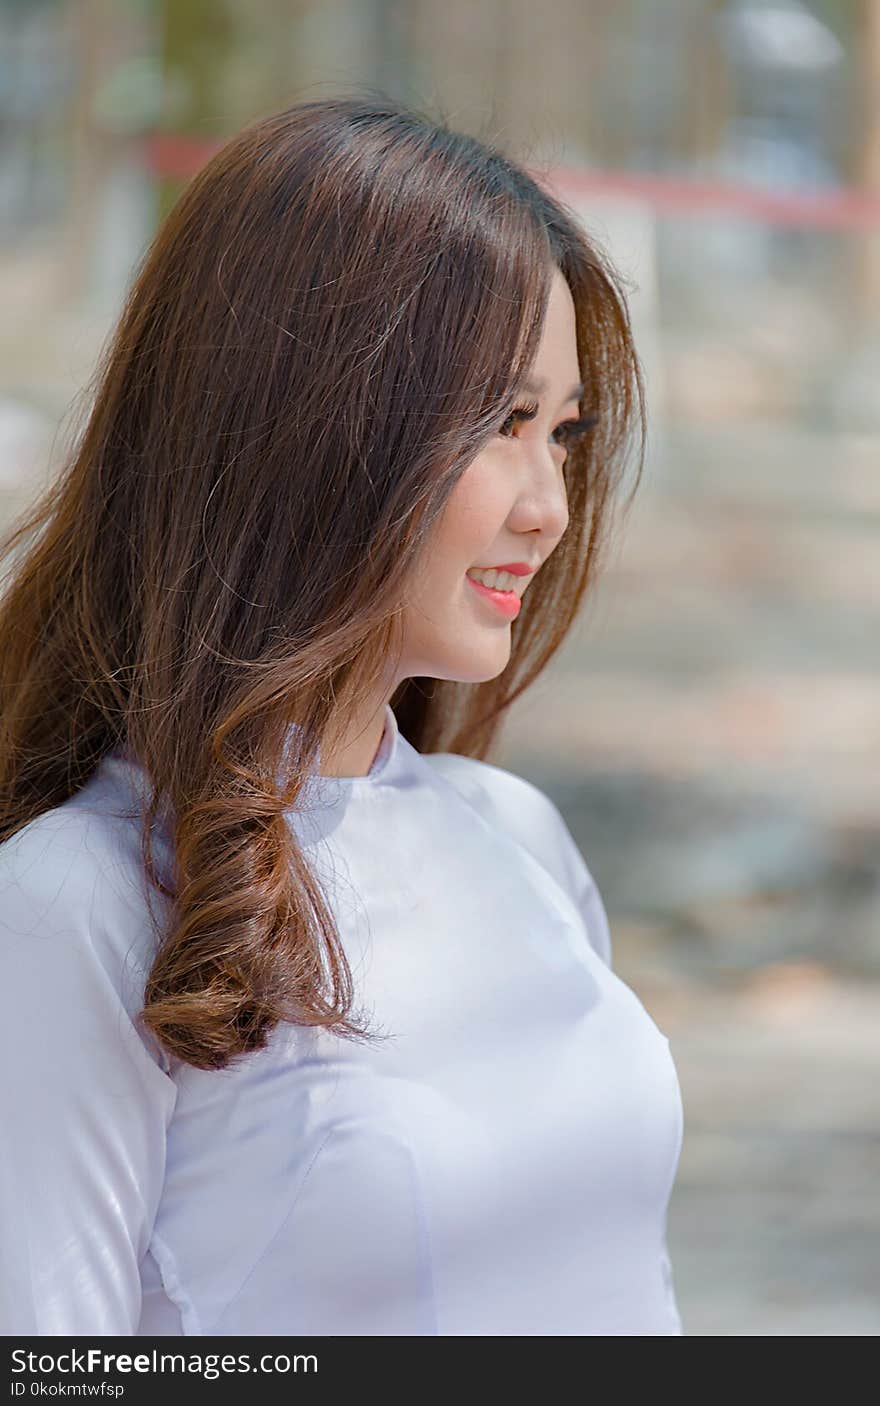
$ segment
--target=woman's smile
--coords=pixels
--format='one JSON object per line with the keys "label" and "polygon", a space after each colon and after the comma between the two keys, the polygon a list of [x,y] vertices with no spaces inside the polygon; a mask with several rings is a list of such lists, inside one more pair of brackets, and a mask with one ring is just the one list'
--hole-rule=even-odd
{"label": "woman's smile", "polygon": [[515,619],[521,609],[521,599],[515,590],[499,589],[486,586],[468,572],[467,579],[474,588],[490,606],[510,620]]}

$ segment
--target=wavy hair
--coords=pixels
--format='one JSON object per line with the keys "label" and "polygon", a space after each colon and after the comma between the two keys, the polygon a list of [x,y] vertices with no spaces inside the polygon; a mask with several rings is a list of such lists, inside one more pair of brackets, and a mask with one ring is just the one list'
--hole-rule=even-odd
{"label": "wavy hair", "polygon": [[[537,350],[554,266],[564,274],[574,299],[584,412],[597,422],[566,456],[569,527],[522,602],[506,670],[488,683],[406,678],[390,700],[402,735],[421,752],[445,750],[486,758],[504,713],[561,646],[597,568],[622,472],[635,440],[640,477],[645,443],[644,395],[621,279],[569,209],[495,146],[388,97],[369,95],[301,102],[249,125],[219,150],[185,189],[142,258],[92,379],[88,414],[58,474],[0,542],[10,565],[0,608],[0,842],[81,789],[106,753],[123,747],[143,768],[150,787],[141,836],[144,870],[171,905],[147,978],[139,1020],[171,1057],[208,1070],[264,1046],[278,1021],[324,1026],[347,1039],[373,1038],[352,1015],[353,982],[334,918],[286,818],[316,761],[321,740],[356,700],[372,696],[397,644],[409,584],[456,481],[508,413]],[[172,882],[158,874],[151,835],[160,809],[167,818],[176,871]]]}

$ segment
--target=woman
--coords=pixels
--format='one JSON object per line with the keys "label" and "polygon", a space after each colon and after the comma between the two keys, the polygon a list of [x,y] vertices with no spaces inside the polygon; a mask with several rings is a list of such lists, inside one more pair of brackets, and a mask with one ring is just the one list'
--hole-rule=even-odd
{"label": "woman", "polygon": [[306,101],[243,130],[193,180],[148,250],[106,354],[89,419],[65,471],[6,542],[21,549],[0,613],[0,913],[0,968],[10,1000],[4,1024],[1,1331],[9,1334],[680,1335],[664,1234],[682,1133],[680,1091],[667,1040],[612,968],[607,917],[594,881],[554,803],[531,783],[484,760],[506,712],[562,644],[595,571],[626,451],[645,426],[638,364],[619,282],[569,212],[496,150],[390,100]]}

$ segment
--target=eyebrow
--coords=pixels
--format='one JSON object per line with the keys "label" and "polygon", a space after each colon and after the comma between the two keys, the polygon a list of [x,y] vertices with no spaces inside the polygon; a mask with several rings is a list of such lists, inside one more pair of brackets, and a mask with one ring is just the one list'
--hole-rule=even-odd
{"label": "eyebrow", "polygon": [[[547,384],[545,380],[539,379],[529,379],[522,382],[522,387],[526,392],[534,394],[539,394],[547,389]],[[572,399],[580,399],[585,390],[584,382],[580,382],[571,388],[569,394],[565,397],[565,401]]]}

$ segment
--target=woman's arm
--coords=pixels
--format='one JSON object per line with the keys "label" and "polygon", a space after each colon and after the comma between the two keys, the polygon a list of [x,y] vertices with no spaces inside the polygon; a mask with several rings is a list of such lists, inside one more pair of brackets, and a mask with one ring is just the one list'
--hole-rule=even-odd
{"label": "woman's arm", "polygon": [[134,1335],[141,1311],[140,1262],[148,1246],[164,1177],[166,1132],[177,1091],[132,1021],[138,990],[130,966],[135,945],[131,909],[105,881],[104,859],[92,840],[80,850],[49,840],[37,821],[0,848],[0,981],[4,995],[0,1029],[0,1335]]}

